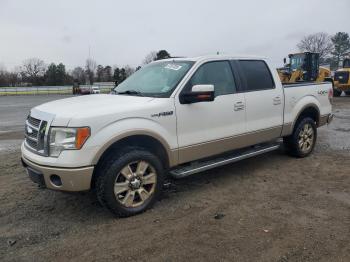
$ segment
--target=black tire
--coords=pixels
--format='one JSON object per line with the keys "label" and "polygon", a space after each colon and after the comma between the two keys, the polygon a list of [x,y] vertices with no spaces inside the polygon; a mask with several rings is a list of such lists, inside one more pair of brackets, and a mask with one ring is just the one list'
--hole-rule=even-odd
{"label": "black tire", "polygon": [[[148,209],[153,205],[160,195],[162,190],[164,178],[164,168],[159,158],[145,149],[137,147],[128,147],[117,152],[113,152],[100,167],[98,171],[96,183],[96,192],[99,202],[114,214],[119,217],[128,217],[143,212]],[[131,187],[132,181],[127,179],[121,172],[128,166],[130,171],[135,164],[137,169],[140,162],[143,162],[149,164],[148,170],[152,170],[156,177],[156,181],[147,199],[143,201],[141,195],[138,190]],[[129,188],[124,197],[122,194],[116,195],[114,189],[116,183],[127,183]],[[127,200],[129,192],[134,192],[133,200],[132,204],[134,204],[135,199],[139,198],[140,203],[136,203],[138,206],[127,206],[122,204],[122,202]],[[118,182],[119,177],[124,178],[125,182]],[[136,170],[130,173],[136,176]],[[140,181],[143,185],[142,178],[136,181]],[[144,184],[142,188],[150,185]],[[149,176],[142,176],[143,178]]]}
{"label": "black tire", "polygon": [[335,97],[339,97],[342,93],[342,91],[341,90],[333,89],[333,96]]}
{"label": "black tire", "polygon": [[350,96],[350,91],[345,91],[346,95]]}
{"label": "black tire", "polygon": [[[290,155],[301,158],[305,157],[312,153],[313,150],[316,143],[317,135],[317,129],[315,121],[312,118],[308,117],[304,117],[306,118],[301,118],[296,124],[293,131],[292,135],[288,136],[289,137],[284,137],[284,145]],[[312,130],[312,138],[309,136],[305,137],[306,135],[301,136],[302,132],[304,132],[306,126],[309,126]],[[305,141],[302,145],[306,144],[307,145],[311,145],[306,147],[308,148],[303,148],[300,144],[301,140]]]}

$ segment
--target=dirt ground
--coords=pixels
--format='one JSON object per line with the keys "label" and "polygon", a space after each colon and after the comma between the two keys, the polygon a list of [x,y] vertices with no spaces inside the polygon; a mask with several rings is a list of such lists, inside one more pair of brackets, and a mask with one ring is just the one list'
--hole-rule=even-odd
{"label": "dirt ground", "polygon": [[95,261],[100,260],[127,261],[325,261],[350,261],[350,97],[335,98],[334,107],[335,119],[330,126],[320,128],[317,145],[313,154],[309,158],[297,159],[286,156],[282,150],[256,157],[180,180],[171,181],[162,198],[152,209],[138,216],[122,219],[116,219],[101,207],[92,193],[69,194],[40,189],[30,181],[20,163],[19,143],[22,136],[20,130],[0,134],[0,261]]}

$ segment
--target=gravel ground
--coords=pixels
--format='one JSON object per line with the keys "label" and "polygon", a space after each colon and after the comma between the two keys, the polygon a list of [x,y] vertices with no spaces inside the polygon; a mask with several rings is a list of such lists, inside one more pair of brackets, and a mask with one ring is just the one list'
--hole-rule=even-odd
{"label": "gravel ground", "polygon": [[[29,102],[23,97],[20,106],[12,107],[11,113],[15,120],[2,112],[0,118],[0,179],[0,261],[91,261],[102,260],[125,261],[306,261],[350,261],[350,97],[335,98],[334,106],[335,118],[331,126],[319,128],[319,138],[314,152],[309,158],[297,159],[286,156],[282,150],[263,155],[180,180],[171,181],[162,198],[151,210],[132,218],[118,219],[113,217],[99,205],[93,193],[70,194],[40,189],[30,181],[20,163],[19,143],[22,136],[21,131],[28,107],[40,103],[40,99]],[[0,99],[1,111],[4,103]],[[5,118],[9,124],[3,124]]]}

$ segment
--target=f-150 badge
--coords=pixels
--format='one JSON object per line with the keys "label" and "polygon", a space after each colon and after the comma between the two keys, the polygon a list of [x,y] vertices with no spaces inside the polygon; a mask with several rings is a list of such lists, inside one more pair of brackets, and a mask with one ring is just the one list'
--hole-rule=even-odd
{"label": "f-150 badge", "polygon": [[165,112],[161,112],[156,114],[152,114],[151,117],[157,117],[168,116],[173,115],[173,111],[167,111]]}

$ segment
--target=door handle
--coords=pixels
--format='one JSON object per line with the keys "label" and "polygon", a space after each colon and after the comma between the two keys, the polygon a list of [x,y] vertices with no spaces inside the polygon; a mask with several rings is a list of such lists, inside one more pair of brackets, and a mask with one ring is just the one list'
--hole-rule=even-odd
{"label": "door handle", "polygon": [[281,104],[281,99],[278,95],[278,97],[273,98],[273,105],[277,105]]}
{"label": "door handle", "polygon": [[237,111],[244,110],[245,106],[244,106],[243,102],[236,102],[234,105],[234,111]]}

